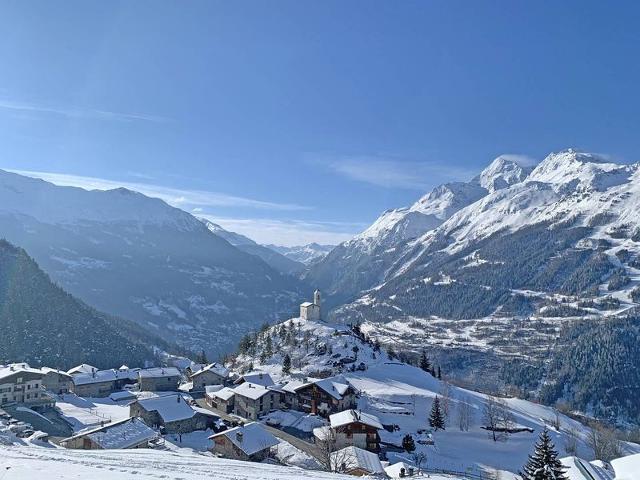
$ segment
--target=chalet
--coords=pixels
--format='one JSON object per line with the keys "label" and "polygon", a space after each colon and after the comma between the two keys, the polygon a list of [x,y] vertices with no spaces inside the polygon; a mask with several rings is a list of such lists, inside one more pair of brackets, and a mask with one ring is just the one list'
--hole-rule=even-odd
{"label": "chalet", "polygon": [[205,399],[206,403],[211,407],[226,413],[232,413],[234,410],[234,400],[235,394],[234,390],[228,387],[212,386],[208,386],[206,387]]}
{"label": "chalet", "polygon": [[53,400],[43,391],[42,382],[45,375],[40,369],[31,368],[27,363],[20,363],[0,366],[0,406],[10,403],[19,403],[31,406],[48,406],[54,404]]}
{"label": "chalet", "polygon": [[229,376],[229,370],[222,365],[216,363],[212,363],[201,368],[192,373],[189,377],[192,383],[192,390],[196,392],[205,391],[205,387],[211,385],[223,385],[227,380]]}
{"label": "chalet", "polygon": [[245,418],[256,420],[261,416],[273,410],[280,408],[281,393],[273,388],[247,382],[245,382],[233,389],[234,393],[234,413]]}
{"label": "chalet", "polygon": [[287,395],[288,391],[285,387],[285,401],[288,407],[294,409],[325,416],[356,407],[356,393],[352,386],[344,381],[339,381],[336,377],[316,380],[293,387],[295,395]]}
{"label": "chalet", "polygon": [[256,422],[252,422],[245,425],[233,428],[211,436],[210,439],[214,442],[211,451],[226,458],[245,461],[261,461],[268,457],[272,447],[276,446],[279,442],[276,437],[271,434],[260,424]]}
{"label": "chalet", "polygon": [[267,387],[270,386],[275,385],[275,382],[272,378],[268,373],[258,372],[254,372],[252,373],[243,375],[234,381],[234,385],[239,385],[246,382]]}
{"label": "chalet", "polygon": [[198,430],[204,430],[215,426],[220,418],[208,410],[194,406],[188,404],[181,394],[176,393],[152,397],[138,400],[130,404],[130,417],[139,417],[148,425],[155,428],[163,428],[165,433],[186,433]]}
{"label": "chalet", "polygon": [[383,428],[379,420],[376,416],[355,410],[347,410],[329,416],[330,425],[327,427],[322,427],[314,429],[314,435],[317,443],[331,443],[332,448],[342,448],[348,446],[353,446],[365,449],[374,452],[378,452],[379,448],[380,438],[378,432]]}
{"label": "chalet", "polygon": [[321,299],[319,290],[315,290],[314,295],[314,302],[305,302],[300,305],[300,319],[306,320],[317,321],[321,319]]}
{"label": "chalet", "polygon": [[42,367],[40,370],[45,374],[42,380],[42,386],[49,392],[58,395],[68,393],[73,390],[73,377],[66,372],[59,370],[46,367]]}
{"label": "chalet", "polygon": [[89,373],[78,373],[72,374],[73,384],[73,391],[77,396],[98,398],[107,397],[112,393],[123,389],[126,385],[130,385],[136,383],[138,370],[122,370],[110,369],[108,370],[93,370]]}
{"label": "chalet", "polygon": [[177,391],[182,377],[179,370],[175,367],[158,367],[156,368],[143,369],[138,372],[138,378],[140,391]]}
{"label": "chalet", "polygon": [[60,442],[60,445],[69,449],[124,449],[147,448],[151,442],[159,437],[159,433],[149,427],[140,419],[134,417],[111,423],[79,433]]}
{"label": "chalet", "polygon": [[374,453],[354,446],[350,446],[331,453],[331,470],[338,473],[343,473],[355,476],[377,476],[382,477],[387,476],[378,456]]}

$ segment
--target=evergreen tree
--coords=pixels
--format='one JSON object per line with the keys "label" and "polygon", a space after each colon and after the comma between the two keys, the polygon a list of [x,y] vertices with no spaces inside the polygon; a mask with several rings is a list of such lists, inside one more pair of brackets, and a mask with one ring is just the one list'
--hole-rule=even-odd
{"label": "evergreen tree", "polygon": [[270,335],[266,335],[266,343],[264,352],[265,352],[266,357],[270,358],[273,354],[273,347],[272,340]]}
{"label": "evergreen tree", "polygon": [[406,452],[410,453],[414,451],[416,449],[414,440],[410,434],[408,434],[403,437],[402,444],[402,446]]}
{"label": "evergreen tree", "polygon": [[283,360],[282,373],[285,374],[289,374],[291,369],[291,359],[289,354],[285,354],[285,356]]}
{"label": "evergreen tree", "polygon": [[530,455],[527,463],[523,468],[520,474],[524,480],[569,480],[565,473],[566,469],[558,459],[558,453],[549,435],[546,426],[541,433],[535,447],[534,453]]}
{"label": "evergreen tree", "polygon": [[429,418],[429,425],[436,430],[436,431],[440,429],[445,430],[445,422],[444,415],[441,408],[440,401],[439,397],[436,396],[433,402],[431,412]]}
{"label": "evergreen tree", "polygon": [[431,368],[431,366],[425,350],[423,349],[420,356],[419,364],[419,368],[426,372],[430,372]]}
{"label": "evergreen tree", "polygon": [[440,381],[442,378],[441,371],[441,367],[439,366],[438,365],[437,373],[437,377]]}

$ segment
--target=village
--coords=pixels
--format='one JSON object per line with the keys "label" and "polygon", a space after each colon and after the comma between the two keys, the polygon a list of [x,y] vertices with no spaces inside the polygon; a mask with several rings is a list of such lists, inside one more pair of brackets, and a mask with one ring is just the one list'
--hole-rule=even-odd
{"label": "village", "polygon": [[[493,447],[502,455],[526,449],[540,425],[551,428],[554,413],[522,410],[520,419],[511,412],[519,405],[495,400],[496,424],[489,426],[477,418],[489,400],[458,390],[441,381],[432,366],[422,370],[403,364],[350,328],[326,325],[322,320],[320,292],[315,291],[313,301],[300,304],[300,316],[255,337],[253,349],[262,338],[266,350],[277,350],[270,344],[277,335],[283,338],[280,348],[285,348],[286,339],[298,346],[283,353],[270,352],[259,360],[246,353],[230,364],[197,363],[183,357],[167,356],[163,366],[130,369],[127,365],[102,370],[84,363],[66,371],[45,367],[34,368],[23,362],[0,366],[0,425],[17,438],[75,450],[138,449],[172,450],[189,448],[226,459],[279,464],[351,475],[393,478],[434,475],[438,478],[489,479],[501,474],[499,469],[473,468],[447,459],[460,452],[460,440],[484,438],[486,451]],[[587,440],[577,437],[574,455],[568,457],[578,471],[607,471],[578,457]],[[556,441],[566,441],[566,432],[577,429],[578,422],[556,415]],[[445,436],[446,423],[451,427],[454,408],[457,437]],[[496,434],[500,436],[513,435],[513,441],[496,442]],[[586,477],[576,477],[614,479],[614,476]]]}

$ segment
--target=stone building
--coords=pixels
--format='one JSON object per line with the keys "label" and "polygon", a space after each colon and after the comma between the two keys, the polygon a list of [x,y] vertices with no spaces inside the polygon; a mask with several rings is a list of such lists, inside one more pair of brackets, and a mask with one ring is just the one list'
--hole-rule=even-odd
{"label": "stone building", "polygon": [[159,437],[158,433],[144,423],[141,419],[133,417],[119,421],[110,423],[78,434],[60,441],[60,445],[69,449],[122,449],[147,448],[151,442]]}
{"label": "stone building", "polygon": [[260,424],[256,422],[252,422],[245,425],[233,428],[211,436],[210,438],[213,442],[212,452],[227,458],[245,461],[261,461],[269,456],[271,448],[275,446],[279,443],[278,439],[270,433]]}
{"label": "stone building", "polygon": [[319,290],[315,290],[314,295],[314,302],[305,302],[300,305],[300,318],[306,320],[317,321],[321,319],[321,296]]}
{"label": "stone building", "polygon": [[156,368],[143,369],[138,372],[138,379],[140,391],[177,391],[182,377],[179,370],[175,367],[158,367]]}
{"label": "stone building", "polygon": [[205,386],[216,385],[224,385],[229,376],[229,370],[222,365],[215,363],[211,363],[191,373],[189,377],[192,384],[192,391],[197,392],[205,391]]}
{"label": "stone building", "polygon": [[234,393],[234,413],[245,418],[256,420],[261,416],[273,410],[280,408],[281,393],[273,388],[246,382],[233,389]]}
{"label": "stone building", "polygon": [[148,425],[154,428],[163,428],[164,433],[184,433],[216,427],[219,417],[210,411],[187,403],[181,394],[176,393],[142,399],[130,404],[130,417],[139,417]]}
{"label": "stone building", "polygon": [[354,446],[360,448],[373,452],[379,452],[380,437],[378,432],[383,428],[379,420],[376,416],[355,410],[347,410],[329,416],[330,426],[317,428],[313,431],[316,442],[320,444],[327,443],[331,444],[332,449],[338,449],[350,446]]}

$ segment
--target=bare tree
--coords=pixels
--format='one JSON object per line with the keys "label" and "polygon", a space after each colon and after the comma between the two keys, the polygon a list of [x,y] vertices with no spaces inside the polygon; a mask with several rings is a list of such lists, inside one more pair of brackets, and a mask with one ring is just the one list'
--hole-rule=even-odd
{"label": "bare tree", "polygon": [[505,401],[499,398],[491,396],[487,396],[484,406],[483,417],[485,426],[494,442],[501,441],[506,441],[513,427],[513,417]]}
{"label": "bare tree", "polygon": [[571,428],[567,430],[566,435],[564,446],[565,451],[568,455],[573,456],[577,456],[578,446],[578,432],[575,428]]}
{"label": "bare tree", "polygon": [[444,419],[446,424],[448,420],[452,402],[452,387],[448,382],[444,381],[441,388],[440,393],[440,397]]}
{"label": "bare tree", "polygon": [[417,450],[412,453],[411,457],[413,462],[417,469],[417,473],[420,474],[421,472],[421,465],[425,462],[427,458],[425,453]]}
{"label": "bare tree", "polygon": [[341,450],[338,448],[337,441],[337,436],[335,430],[329,427],[324,427],[322,437],[316,439],[316,445],[320,453],[320,463],[324,470],[331,472],[343,472],[353,461],[347,451]]}
{"label": "bare tree", "polygon": [[595,459],[602,460],[607,462],[622,455],[620,441],[617,439],[615,430],[597,423],[591,423],[587,441],[594,454]]}
{"label": "bare tree", "polygon": [[468,431],[471,426],[472,420],[472,408],[470,404],[465,399],[459,401],[457,405],[458,424],[460,431]]}

